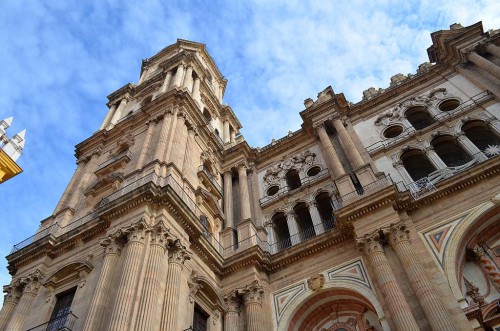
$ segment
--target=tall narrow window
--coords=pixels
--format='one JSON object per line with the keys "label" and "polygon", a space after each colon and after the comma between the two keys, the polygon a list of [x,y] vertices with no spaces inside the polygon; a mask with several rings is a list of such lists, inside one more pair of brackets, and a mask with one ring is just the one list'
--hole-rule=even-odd
{"label": "tall narrow window", "polygon": [[301,185],[300,177],[298,172],[294,169],[291,169],[286,175],[286,180],[289,190],[293,190],[299,188]]}
{"label": "tall narrow window", "polygon": [[419,150],[414,149],[406,152],[400,157],[406,170],[413,180],[417,181],[427,176],[436,170],[436,169],[423,153],[423,152]]}
{"label": "tall narrow window", "polygon": [[290,234],[289,231],[286,217],[284,213],[281,212],[276,214],[272,217],[272,221],[274,225],[275,237],[275,251],[277,252],[287,248],[291,246]]}
{"label": "tall narrow window", "polygon": [[197,305],[196,304],[194,309],[193,326],[193,330],[196,331],[207,331],[208,321],[209,315],[204,311]]}
{"label": "tall narrow window", "polygon": [[71,306],[76,290],[76,288],[71,289],[71,290],[61,293],[56,296],[56,303],[51,316],[50,321],[46,329],[46,331],[64,330],[69,319],[68,318],[71,311]]}

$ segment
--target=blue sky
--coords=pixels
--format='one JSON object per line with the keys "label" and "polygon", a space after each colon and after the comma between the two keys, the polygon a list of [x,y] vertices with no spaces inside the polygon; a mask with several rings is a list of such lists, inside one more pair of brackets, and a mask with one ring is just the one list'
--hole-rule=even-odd
{"label": "blue sky", "polygon": [[[485,30],[500,28],[500,1],[390,1],[308,1],[300,0],[270,1],[139,1],[105,0],[72,1],[2,0],[0,6],[0,119],[14,115],[14,122],[9,131],[11,136],[23,128],[27,128],[25,152],[18,162],[25,172],[0,186],[1,213],[0,256],[6,256],[14,244],[34,234],[41,220],[51,215],[58,200],[75,169],[74,146],[97,130],[106,113],[106,96],[128,82],[137,82],[140,70],[141,59],[149,57],[180,38],[204,43],[223,74],[229,81],[224,100],[236,113],[244,127],[242,133],[253,147],[262,146],[299,128],[301,123],[298,113],[303,109],[303,99],[312,98],[329,85],[353,102],[360,101],[364,88],[388,86],[390,77],[397,73],[414,73],[418,65],[427,60],[426,49],[431,44],[430,33],[458,22],[466,26],[482,20]],[[0,285],[10,283],[5,260],[0,258]]]}

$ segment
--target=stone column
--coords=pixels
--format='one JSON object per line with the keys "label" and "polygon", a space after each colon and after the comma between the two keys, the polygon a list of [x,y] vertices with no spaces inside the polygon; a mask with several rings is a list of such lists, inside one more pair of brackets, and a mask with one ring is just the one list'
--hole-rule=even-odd
{"label": "stone column", "polygon": [[323,223],[319,212],[317,208],[317,203],[314,197],[312,196],[308,198],[307,202],[309,209],[309,210],[314,227],[315,234],[317,235],[321,234],[325,232],[324,224]]}
{"label": "stone column", "polygon": [[239,307],[240,305],[235,295],[233,294],[228,297],[224,298],[226,309],[224,316],[224,331],[239,331]]}
{"label": "stone column", "polygon": [[140,77],[137,85],[141,84],[146,79],[150,68],[148,67],[150,66],[144,66],[143,69],[142,73]]}
{"label": "stone column", "polygon": [[230,143],[230,138],[231,140],[230,133],[230,126],[229,121],[225,120],[224,119],[223,126],[223,140],[225,144]]}
{"label": "stone column", "polygon": [[270,253],[272,254],[276,252],[275,246],[275,238],[276,238],[274,226],[275,226],[273,222],[271,220],[267,220],[264,225],[264,226],[267,230],[267,238],[269,250]]}
{"label": "stone column", "polygon": [[181,171],[185,152],[186,144],[187,144],[188,132],[186,124],[186,114],[183,112],[179,112],[177,119],[175,133],[173,136],[172,146],[170,150],[170,157],[166,160],[170,162],[174,163],[178,170]]}
{"label": "stone column", "polygon": [[490,43],[485,46],[485,50],[489,53],[493,55],[498,58],[500,58],[500,47],[499,47],[495,45]]}
{"label": "stone column", "polygon": [[177,239],[169,249],[169,264],[166,283],[165,296],[163,307],[161,327],[161,331],[178,331],[177,324],[179,311],[183,307],[179,307],[180,281],[184,261],[190,258],[189,254],[184,246]]}
{"label": "stone column", "polygon": [[250,179],[252,195],[253,207],[254,224],[258,227],[263,226],[263,217],[262,212],[259,201],[260,196],[259,191],[260,191],[258,179],[258,172],[254,163],[251,168]]}
{"label": "stone column", "polygon": [[261,320],[263,319],[262,308],[262,303],[263,289],[256,281],[251,285],[244,289],[243,297],[245,306],[246,324],[246,331],[261,331],[262,325]]}
{"label": "stone column", "polygon": [[20,284],[15,284],[11,286],[4,286],[3,290],[6,294],[4,301],[3,307],[0,311],[0,331],[6,331],[5,327],[8,323],[11,317],[13,312],[21,297],[22,292],[18,289]]}
{"label": "stone column", "polygon": [[235,140],[236,132],[234,131],[230,131],[230,135],[231,139],[230,137],[230,142],[235,142]]}
{"label": "stone column", "polygon": [[183,83],[183,87],[187,88],[190,93],[192,92],[193,88],[193,79],[192,74],[193,70],[192,66],[188,66],[187,70],[186,71],[185,78]]}
{"label": "stone column", "polygon": [[145,162],[146,158],[146,156],[150,148],[150,144],[153,133],[157,122],[154,120],[149,120],[146,122],[147,128],[148,126],[143,143],[137,162],[136,166],[136,170],[141,170]]}
{"label": "stone column", "polygon": [[415,331],[419,331],[419,328],[412,314],[408,303],[398,284],[383,250],[383,247],[380,241],[378,230],[377,231],[362,238],[357,239],[358,244],[368,258],[371,265],[381,291],[387,305],[396,330]]}
{"label": "stone column", "polygon": [[426,155],[431,163],[432,164],[433,164],[436,169],[442,169],[447,168],[447,166],[437,154],[432,146],[430,146],[426,148]]}
{"label": "stone column", "polygon": [[136,327],[136,330],[154,330],[156,325],[157,327],[161,320],[161,308],[158,304],[160,283],[162,277],[165,273],[165,256],[167,242],[169,235],[168,231],[162,222],[153,227],[151,234],[149,256],[145,272],[143,289],[141,299]]}
{"label": "stone column", "polygon": [[135,302],[135,295],[138,277],[141,271],[141,265],[146,238],[147,226],[143,219],[137,223],[121,231],[127,236],[127,241],[125,254],[120,281],[117,287],[117,292],[116,297],[111,315],[108,331],[118,331],[127,330],[131,327],[129,324],[132,318],[132,309]]}
{"label": "stone column", "polygon": [[500,99],[500,88],[495,84],[481,75],[480,75],[476,72],[465,68],[460,66],[459,66],[457,67],[456,68],[457,72],[469,80],[477,86],[483,89],[487,90],[491,92],[499,99]]}
{"label": "stone column", "polygon": [[127,104],[129,97],[127,96],[125,96],[120,100],[119,105],[114,114],[110,122],[110,124],[114,125],[122,116],[123,118],[123,113]]}
{"label": "stone column", "polygon": [[[86,190],[87,186],[94,175],[98,165],[100,155],[100,151],[95,151],[88,157],[89,161],[87,163],[83,174],[78,184],[74,188],[68,206],[75,209],[76,206],[83,198],[84,191]],[[66,224],[60,224],[63,226]]]}
{"label": "stone column", "polygon": [[339,136],[341,144],[354,170],[361,168],[364,164],[363,158],[357,148],[346,129],[343,124],[341,120],[337,118],[333,120],[333,124]]}
{"label": "stone column", "polygon": [[225,228],[234,228],[233,212],[232,189],[232,176],[231,169],[223,174],[224,178],[224,214],[225,212],[226,221]]}
{"label": "stone column", "polygon": [[166,74],[165,78],[162,85],[160,89],[160,93],[164,93],[165,92],[169,89],[172,78],[172,72],[170,69]]}
{"label": "stone column", "polygon": [[105,129],[108,125],[111,119],[114,115],[117,108],[116,104],[112,103],[110,107],[106,116],[101,125],[100,130],[101,130]]}
{"label": "stone column", "polygon": [[238,165],[237,169],[239,177],[239,188],[241,208],[241,222],[251,218],[250,199],[248,185],[247,170],[247,166],[245,163]]}
{"label": "stone column", "polygon": [[42,277],[41,273],[37,269],[35,272],[20,280],[20,283],[24,285],[23,292],[21,297],[16,307],[15,308],[11,318],[5,329],[7,331],[21,331],[25,330],[24,325],[26,317],[28,314],[32,313],[30,309],[33,301],[36,296],[41,285],[40,281]]}
{"label": "stone column", "polygon": [[168,140],[170,125],[173,120],[176,116],[175,115],[175,110],[169,109],[163,113],[164,114],[158,139],[155,150],[154,159],[160,161],[160,162],[164,161],[164,153],[165,155]]}
{"label": "stone column", "polygon": [[341,177],[347,175],[343,167],[339,158],[336,153],[335,149],[325,129],[324,125],[321,125],[316,128],[320,141],[322,147],[325,153],[325,157],[331,173],[331,174],[335,180]]}
{"label": "stone column", "polygon": [[500,79],[500,67],[478,54],[474,51],[472,51],[467,55],[467,59],[481,68],[494,76],[498,79]]}
{"label": "stone column", "polygon": [[291,207],[288,207],[285,211],[287,222],[291,243],[293,245],[300,243],[300,238],[298,234],[298,227],[295,213]]}
{"label": "stone column", "polygon": [[123,246],[120,239],[115,236],[109,236],[100,242],[104,249],[104,257],[101,270],[94,294],[91,301],[83,329],[85,331],[101,330],[101,320],[108,304],[110,288],[111,288],[111,281]]}
{"label": "stone column", "polygon": [[457,136],[457,140],[458,142],[468,153],[479,161],[484,161],[488,159],[481,151],[477,146],[473,144],[465,134],[464,132],[460,132]]}
{"label": "stone column", "polygon": [[192,96],[194,100],[201,104],[200,84],[201,81],[199,77],[195,77],[194,79]]}
{"label": "stone column", "polygon": [[425,270],[416,257],[414,251],[410,243],[409,230],[404,221],[392,226],[384,231],[389,238],[389,242],[400,260],[406,273],[417,298],[433,330],[451,331],[456,329],[446,308],[439,298],[438,294],[428,278]]}
{"label": "stone column", "polygon": [[180,87],[181,86],[184,73],[184,66],[181,62],[177,68],[176,74],[175,74],[172,85],[176,87]]}

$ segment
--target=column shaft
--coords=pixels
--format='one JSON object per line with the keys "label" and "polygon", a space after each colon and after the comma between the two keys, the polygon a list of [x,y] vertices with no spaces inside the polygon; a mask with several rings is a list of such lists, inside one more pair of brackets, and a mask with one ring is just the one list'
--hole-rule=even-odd
{"label": "column shaft", "polygon": [[489,53],[493,55],[498,58],[500,58],[500,47],[497,46],[493,44],[488,44],[487,46],[486,44],[485,50]]}
{"label": "column shaft", "polygon": [[171,118],[171,124],[168,130],[168,136],[162,160],[167,162],[171,161],[170,158],[172,152],[174,137],[175,139],[175,134],[177,126],[178,116],[179,118],[179,112],[175,110]]}
{"label": "column shaft", "polygon": [[341,144],[343,148],[346,153],[349,160],[355,170],[356,170],[363,166],[364,162],[361,155],[349,134],[340,119],[333,120],[333,124],[339,136]]}
{"label": "column shaft", "polygon": [[179,307],[178,305],[179,299],[179,289],[180,291],[179,281],[181,274],[182,269],[182,265],[178,263],[170,263],[167,274],[166,287],[162,320],[162,326],[161,330],[168,331],[177,331],[177,323]]}
{"label": "column shaft", "polygon": [[193,94],[192,92],[193,99],[199,103],[201,103],[200,85],[200,81],[201,82],[199,77],[197,77],[194,79],[193,88]]}
{"label": "column shaft", "polygon": [[106,245],[106,250],[101,271],[94,294],[91,301],[83,329],[85,331],[101,330],[100,324],[104,313],[108,305],[109,293],[111,286],[111,282],[120,253],[121,249],[120,245],[117,244],[108,239],[109,243],[104,241],[102,245]]}
{"label": "column shaft", "polygon": [[133,238],[127,245],[125,259],[122,274],[118,288],[109,326],[107,331],[116,331],[129,330],[130,328],[129,322],[130,322],[132,315],[132,309],[135,302],[135,293],[137,280],[140,273],[140,270],[144,246],[144,239],[143,234],[139,234],[140,238]]}
{"label": "column shaft", "polygon": [[108,112],[100,128],[100,130],[101,130],[105,129],[108,125],[112,117],[113,117],[116,110],[117,109],[116,104],[112,104],[108,111]]}
{"label": "column shaft", "polygon": [[465,134],[459,134],[457,138],[458,143],[472,156],[481,161],[487,160],[487,158],[476,145],[473,144]]}
{"label": "column shaft", "polygon": [[173,83],[172,85],[176,87],[177,87],[181,86],[184,73],[184,68],[183,64],[179,64],[176,73],[174,77]]}
{"label": "column shaft", "polygon": [[407,234],[394,228],[393,236],[391,234],[391,245],[398,256],[404,268],[412,287],[433,330],[448,331],[456,330],[447,310],[439,298],[437,293],[430,282],[422,265],[416,259],[414,252],[408,239],[404,238]]}
{"label": "column shaft", "polygon": [[238,312],[236,311],[229,311],[225,313],[224,318],[224,331],[239,331],[239,319]]}
{"label": "column shaft", "polygon": [[165,92],[169,89],[172,78],[172,71],[168,71],[166,75],[163,83],[160,90],[160,93],[164,93]]}
{"label": "column shaft", "polygon": [[79,161],[75,172],[64,192],[56,207],[54,211],[54,214],[56,214],[62,210],[67,205],[68,201],[72,196],[76,194],[76,192],[77,186],[80,181],[83,174],[86,163],[87,162]]}
{"label": "column shaft", "polygon": [[149,150],[150,146],[151,138],[154,130],[156,126],[156,122],[152,121],[147,122],[148,127],[139,157],[136,166],[136,170],[141,170],[145,162],[146,156]]}
{"label": "column shaft", "polygon": [[384,253],[383,250],[378,250],[369,254],[369,260],[375,275],[392,317],[396,330],[403,330],[408,331],[413,330],[418,331],[419,329],[417,324],[412,314],[409,306],[398,284],[390,266]]}
{"label": "column shaft", "polygon": [[426,154],[429,160],[436,168],[437,169],[442,169],[447,168],[447,166],[438,155],[432,148],[428,148]]}
{"label": "column shaft", "polygon": [[90,161],[86,164],[84,173],[81,178],[79,182],[75,186],[72,193],[68,206],[72,208],[76,207],[77,203],[81,201],[83,197],[83,194],[96,169],[98,164],[100,154],[94,153],[91,157]]}
{"label": "column shaft", "polygon": [[185,78],[184,77],[183,87],[187,88],[189,92],[192,92],[193,88],[193,79],[192,74],[193,68],[190,66],[189,66],[186,71]]}
{"label": "column shaft", "polygon": [[261,312],[261,308],[259,304],[257,303],[247,303],[245,306],[246,319],[247,325],[247,331],[261,331],[261,325],[260,320],[262,319]]}
{"label": "column shaft", "polygon": [[228,228],[234,228],[233,213],[232,206],[233,208],[232,195],[232,176],[231,171],[228,171],[224,173],[224,193],[224,211],[226,219],[226,222],[225,227]]}
{"label": "column shaft", "polygon": [[473,51],[474,52],[470,52],[468,56],[468,60],[469,60],[487,72],[491,74],[497,78],[500,79],[500,67],[495,64],[492,62]]}
{"label": "column shaft", "polygon": [[19,302],[16,307],[12,316],[5,330],[8,331],[23,331],[23,328],[26,316],[30,313],[30,308],[35,296],[36,295],[30,294],[23,294]]}
{"label": "column shaft", "polygon": [[247,170],[245,165],[241,165],[238,167],[239,183],[239,187],[241,207],[241,222],[251,218],[250,199],[249,193],[248,184]]}
{"label": "column shaft", "polygon": [[173,119],[176,116],[170,112],[167,111],[164,115],[161,126],[160,132],[156,146],[155,150],[154,159],[160,161],[160,162],[164,161],[163,156],[165,154],[165,150],[167,145],[170,124]]}
{"label": "column shaft", "polygon": [[290,236],[291,244],[294,245],[300,243],[300,239],[298,233],[298,227],[294,212],[289,211],[286,214],[287,223]]}
{"label": "column shaft", "polygon": [[336,153],[333,145],[323,125],[318,128],[318,133],[320,140],[320,142],[325,152],[325,156],[330,169],[331,173],[334,179],[337,179],[347,174],[346,173],[341,163],[339,158]]}
{"label": "column shaft", "polygon": [[173,144],[171,150],[171,155],[167,160],[175,164],[178,169],[181,170],[186,149],[187,140],[188,136],[187,128],[185,122],[185,118],[182,116],[178,116],[177,120],[175,133],[173,137]]}
{"label": "column shaft", "polygon": [[110,122],[110,124],[114,124],[113,125],[123,116],[122,112],[123,113],[128,101],[127,98],[123,98],[120,102],[118,107],[115,112]]}
{"label": "column shaft", "polygon": [[500,89],[497,85],[492,83],[491,81],[480,75],[474,71],[460,67],[456,67],[457,72],[469,80],[477,86],[483,89],[487,90],[491,92],[499,99],[500,99]]}
{"label": "column shaft", "polygon": [[229,125],[230,127],[229,120],[228,122],[227,120],[223,122],[223,139],[224,143],[229,143],[231,138],[230,135],[230,130]]}
{"label": "column shaft", "polygon": [[151,245],[149,255],[144,282],[143,293],[141,299],[141,304],[139,310],[137,325],[136,330],[154,330],[155,326],[160,322],[161,316],[161,311],[158,302],[159,293],[158,292],[158,288],[160,288],[160,279],[163,274],[164,276],[164,261],[165,247],[161,244],[156,243]]}
{"label": "column shaft", "polygon": [[314,227],[315,233],[317,235],[324,233],[325,229],[318,210],[317,207],[316,201],[312,201],[307,205],[309,206],[309,210]]}

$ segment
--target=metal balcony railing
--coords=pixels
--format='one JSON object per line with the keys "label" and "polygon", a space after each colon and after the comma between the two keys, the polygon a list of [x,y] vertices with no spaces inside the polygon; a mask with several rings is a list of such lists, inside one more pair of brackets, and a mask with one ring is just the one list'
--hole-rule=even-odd
{"label": "metal balcony railing", "polygon": [[45,323],[35,327],[26,331],[69,331],[73,330],[74,324],[78,318],[70,311],[68,314],[60,316],[49,321]]}
{"label": "metal balcony railing", "polygon": [[218,192],[222,194],[222,188],[220,184],[218,183],[216,179],[204,165],[201,165],[198,169],[199,172],[203,172],[208,178],[213,185],[215,186],[218,191]]}
{"label": "metal balcony railing", "polygon": [[390,176],[387,175],[369,184],[360,187],[356,189],[350,193],[344,195],[337,199],[333,199],[333,204],[335,207],[335,209],[339,209],[370,195],[388,187],[394,184]]}

